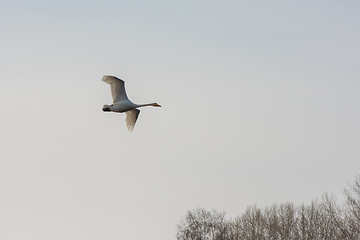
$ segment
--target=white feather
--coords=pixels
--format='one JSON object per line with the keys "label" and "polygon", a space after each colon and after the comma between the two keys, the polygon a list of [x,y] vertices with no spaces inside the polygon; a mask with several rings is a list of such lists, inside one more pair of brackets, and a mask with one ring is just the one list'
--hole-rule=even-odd
{"label": "white feather", "polygon": [[115,103],[125,101],[129,101],[125,90],[125,86],[124,81],[116,77],[110,76],[104,76],[102,79],[103,82],[110,84],[112,97],[113,99],[113,103]]}
{"label": "white feather", "polygon": [[126,116],[126,124],[129,131],[133,131],[134,127],[140,112],[141,111],[135,108],[129,111],[125,112]]}

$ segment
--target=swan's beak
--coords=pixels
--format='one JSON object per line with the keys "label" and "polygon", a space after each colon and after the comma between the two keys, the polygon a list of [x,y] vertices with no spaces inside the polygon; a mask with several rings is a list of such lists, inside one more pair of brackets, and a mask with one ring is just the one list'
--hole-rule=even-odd
{"label": "swan's beak", "polygon": [[156,107],[160,107],[162,106],[156,103]]}

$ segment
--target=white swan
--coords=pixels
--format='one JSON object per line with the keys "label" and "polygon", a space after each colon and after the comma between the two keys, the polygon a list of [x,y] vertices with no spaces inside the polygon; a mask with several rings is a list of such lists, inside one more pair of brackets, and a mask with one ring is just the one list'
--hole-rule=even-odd
{"label": "white swan", "polygon": [[113,76],[109,76],[105,75],[102,79],[103,82],[110,84],[111,92],[113,100],[113,105],[104,105],[102,109],[105,112],[120,112],[118,113],[126,112],[126,124],[129,131],[133,131],[137,119],[140,112],[137,108],[147,106],[161,107],[158,103],[142,104],[135,104],[128,99],[125,89],[124,81],[118,78]]}

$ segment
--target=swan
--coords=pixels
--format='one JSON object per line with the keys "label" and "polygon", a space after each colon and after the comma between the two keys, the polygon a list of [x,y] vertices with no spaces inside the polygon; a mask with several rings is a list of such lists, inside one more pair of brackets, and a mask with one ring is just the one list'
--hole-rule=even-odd
{"label": "swan", "polygon": [[110,85],[113,100],[113,104],[109,105],[104,105],[102,109],[105,112],[116,112],[121,113],[125,112],[126,116],[126,123],[128,131],[133,131],[136,122],[140,112],[137,108],[147,106],[161,107],[158,103],[140,104],[135,104],[128,99],[125,89],[125,85],[124,81],[114,76],[105,75],[102,79],[102,81]]}

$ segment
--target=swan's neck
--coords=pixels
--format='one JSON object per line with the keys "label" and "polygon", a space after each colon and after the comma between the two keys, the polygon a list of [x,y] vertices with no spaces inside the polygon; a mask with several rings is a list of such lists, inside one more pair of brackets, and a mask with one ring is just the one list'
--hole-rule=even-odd
{"label": "swan's neck", "polygon": [[154,106],[156,104],[154,103],[149,103],[147,104],[139,104],[138,103],[137,108],[140,107],[150,106]]}

